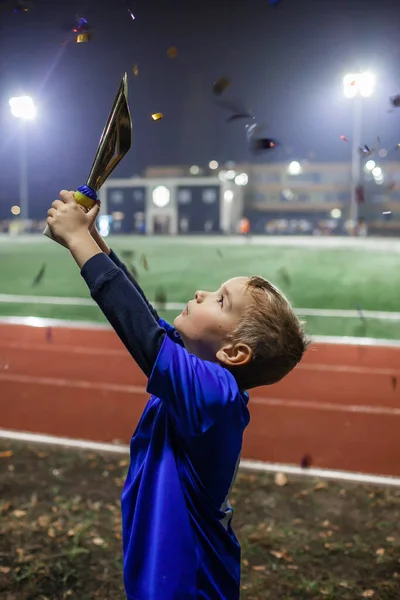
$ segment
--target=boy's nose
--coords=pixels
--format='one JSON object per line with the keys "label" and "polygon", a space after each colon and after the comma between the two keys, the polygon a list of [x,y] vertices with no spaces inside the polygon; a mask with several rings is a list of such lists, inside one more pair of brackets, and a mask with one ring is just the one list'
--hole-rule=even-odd
{"label": "boy's nose", "polygon": [[195,292],[195,300],[198,302],[202,302],[204,298],[205,294],[205,292],[200,290]]}

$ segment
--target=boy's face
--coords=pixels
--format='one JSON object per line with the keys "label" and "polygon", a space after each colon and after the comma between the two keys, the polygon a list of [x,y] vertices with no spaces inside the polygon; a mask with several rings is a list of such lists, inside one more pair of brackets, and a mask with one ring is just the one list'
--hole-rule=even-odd
{"label": "boy's face", "polygon": [[[194,299],[188,302],[186,309],[175,318],[174,325],[179,333],[188,351],[202,359],[212,361],[231,362],[222,349],[228,348],[230,344],[226,341],[227,335],[235,330],[244,311],[252,302],[252,298],[247,288],[248,277],[236,277],[222,284],[219,290],[210,292],[200,290],[195,293]],[[228,356],[234,350],[228,349]],[[238,356],[235,361],[237,365]]]}

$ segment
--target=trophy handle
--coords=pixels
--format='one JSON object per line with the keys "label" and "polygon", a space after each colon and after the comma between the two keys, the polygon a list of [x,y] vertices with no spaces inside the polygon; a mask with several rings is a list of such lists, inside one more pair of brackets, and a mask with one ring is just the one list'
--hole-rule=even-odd
{"label": "trophy handle", "polygon": [[[89,210],[91,208],[97,203],[100,204],[97,193],[94,189],[86,185],[85,185],[78,188],[74,195],[76,202],[80,205]],[[50,227],[47,224],[43,233],[45,236],[54,241],[56,241],[52,234]]]}

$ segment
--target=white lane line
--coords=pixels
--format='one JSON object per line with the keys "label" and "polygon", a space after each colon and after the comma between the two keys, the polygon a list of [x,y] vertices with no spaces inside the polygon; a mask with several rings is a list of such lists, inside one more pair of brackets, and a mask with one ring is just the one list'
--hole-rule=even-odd
{"label": "white lane line", "polygon": [[133,360],[126,349],[122,349],[97,348],[91,347],[53,344],[51,341],[45,344],[41,343],[10,342],[4,343],[0,341],[0,349],[4,351],[11,350],[34,352],[39,352],[44,351],[73,354],[94,355],[99,356],[103,355],[109,357],[116,356]]}
{"label": "white lane line", "polygon": [[[51,342],[46,343],[6,342],[0,342],[0,348],[2,351],[13,350],[31,352],[50,352],[86,355],[103,356],[109,357],[114,356],[120,357],[123,359],[132,360],[127,350],[123,349],[93,348],[95,347],[78,346],[54,344]],[[391,368],[387,369],[371,367],[361,367],[315,363],[300,363],[295,370],[328,372],[355,374],[364,376],[377,375],[393,377],[398,374],[400,379],[400,363],[398,368]]]}
{"label": "white lane line", "polygon": [[270,463],[245,459],[241,461],[241,468],[246,470],[268,472],[280,472],[291,475],[328,479],[334,480],[387,486],[400,487],[400,477],[366,474],[355,472],[313,468],[305,469],[296,466],[284,464]]}
{"label": "white lane line", "polygon": [[[265,462],[253,460],[243,459],[240,463],[240,469],[247,470],[270,473],[281,472],[289,475],[345,481],[356,483],[372,484],[386,486],[400,487],[400,478],[381,475],[367,474],[355,472],[313,468],[305,469],[292,465]],[[77,449],[128,455],[130,445],[104,443],[79,439],[66,438],[62,437],[2,429],[0,427],[0,439],[58,446]]]}
{"label": "white lane line", "polygon": [[117,384],[100,382],[60,379],[61,378],[36,377],[21,375],[17,375],[0,373],[0,381],[3,381],[20,384],[31,384],[47,386],[72,388],[83,389],[89,389],[101,391],[107,391],[120,393],[141,394],[147,394],[146,387],[121,384]]}
{"label": "white lane line", "polygon": [[[88,321],[61,319],[54,319],[38,317],[5,316],[0,318],[0,324],[29,326],[41,328],[44,327],[61,327],[74,329],[103,330],[112,331],[111,326],[107,323],[100,323]],[[350,345],[357,346],[391,347],[400,348],[400,340],[363,337],[339,336],[326,336],[314,335],[312,338],[314,344]]]}
{"label": "white lane line", "polygon": [[276,406],[288,408],[299,408],[313,410],[339,412],[349,413],[370,414],[393,416],[400,416],[400,408],[383,407],[368,405],[354,405],[334,404],[321,401],[316,402],[299,400],[272,398],[264,397],[250,396],[250,402],[253,404]]}
{"label": "white lane line", "polygon": [[[56,378],[27,376],[23,375],[0,373],[0,382],[2,381],[19,384],[33,384],[46,386],[71,388],[80,389],[91,389],[101,391],[107,391],[119,393],[136,394],[147,395],[146,387],[132,385],[87,381],[71,380]],[[400,408],[381,407],[364,405],[345,405],[322,402],[315,402],[290,399],[291,400],[254,396],[250,396],[250,403],[291,408],[300,408],[314,410],[338,412],[381,415],[400,416]]]}

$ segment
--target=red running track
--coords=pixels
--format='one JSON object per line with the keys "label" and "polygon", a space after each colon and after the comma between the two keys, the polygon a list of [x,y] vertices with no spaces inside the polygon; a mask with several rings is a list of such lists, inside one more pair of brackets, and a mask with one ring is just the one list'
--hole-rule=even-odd
{"label": "red running track", "polygon": [[[250,396],[251,423],[245,435],[243,458],[299,465],[306,454],[312,457],[312,467],[346,470],[383,475],[400,475],[400,347],[388,347],[335,344],[314,344],[301,364],[283,381],[276,385],[253,390]],[[112,330],[57,327],[50,328],[21,325],[0,324],[0,428],[100,441],[128,443],[148,398],[145,378]]]}

